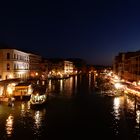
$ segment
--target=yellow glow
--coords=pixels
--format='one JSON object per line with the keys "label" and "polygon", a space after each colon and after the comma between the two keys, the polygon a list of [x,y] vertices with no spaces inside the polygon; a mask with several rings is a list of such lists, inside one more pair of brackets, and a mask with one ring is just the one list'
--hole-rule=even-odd
{"label": "yellow glow", "polygon": [[134,101],[130,99],[129,100],[128,96],[126,102],[127,100],[127,105],[129,109],[134,110],[134,105],[135,105]]}
{"label": "yellow glow", "polygon": [[140,111],[138,109],[136,112],[136,121],[139,125],[140,121]]}
{"label": "yellow glow", "polygon": [[41,113],[40,115],[41,112],[40,111],[36,111],[35,114],[34,118],[35,120],[35,124],[37,128],[39,128],[41,124]]}
{"label": "yellow glow", "polygon": [[42,85],[45,85],[45,81],[42,81]]}
{"label": "yellow glow", "polygon": [[114,111],[115,119],[119,120],[120,118],[120,114],[119,110],[120,104],[120,98],[116,97],[115,99],[114,97],[114,106],[113,107]]}
{"label": "yellow glow", "polygon": [[21,116],[25,116],[25,104],[23,103],[21,103]]}
{"label": "yellow glow", "polygon": [[13,92],[13,91],[11,87],[7,87],[7,92],[10,96]]}
{"label": "yellow glow", "polygon": [[140,81],[139,80],[137,84],[140,85]]}
{"label": "yellow glow", "polygon": [[136,82],[133,82],[132,85],[136,86],[137,85]]}
{"label": "yellow glow", "polygon": [[6,121],[6,132],[8,136],[12,136],[11,135],[13,131],[13,121],[14,119],[12,115],[9,115],[8,119]]}
{"label": "yellow glow", "polygon": [[25,110],[25,104],[23,102],[21,105],[21,110]]}
{"label": "yellow glow", "polygon": [[33,91],[34,90],[30,87],[32,86],[29,86],[28,91],[29,96]]}
{"label": "yellow glow", "polygon": [[24,71],[21,71],[17,73],[20,74],[21,74],[21,75],[26,73],[28,73]]}
{"label": "yellow glow", "polygon": [[0,96],[2,96],[3,95],[4,87],[0,87]]}
{"label": "yellow glow", "polygon": [[115,83],[115,85],[114,85],[116,89],[117,89],[121,88],[121,84],[119,83]]}
{"label": "yellow glow", "polygon": [[49,80],[48,87],[49,90],[53,89],[52,88],[52,84],[51,80]]}
{"label": "yellow glow", "polygon": [[116,97],[115,99],[114,97],[114,106],[118,108],[120,104],[120,99]]}
{"label": "yellow glow", "polygon": [[118,80],[120,78],[116,75],[115,74],[114,79]]}
{"label": "yellow glow", "polygon": [[14,77],[13,76],[11,73],[9,76],[10,79]]}
{"label": "yellow glow", "polygon": [[14,83],[12,83],[7,86],[7,91],[8,95],[12,95],[14,90],[15,90],[15,85],[17,84]]}
{"label": "yellow glow", "polygon": [[63,80],[60,80],[60,91],[64,90],[63,89]]}
{"label": "yellow glow", "polygon": [[135,96],[140,96],[140,92],[134,89],[132,89],[127,87],[126,90],[126,92],[133,94],[137,95]]}

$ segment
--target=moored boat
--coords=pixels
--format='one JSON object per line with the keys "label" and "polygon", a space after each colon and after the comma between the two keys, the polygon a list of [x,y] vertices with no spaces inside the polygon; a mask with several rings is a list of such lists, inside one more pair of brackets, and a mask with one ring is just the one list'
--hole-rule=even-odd
{"label": "moored boat", "polygon": [[38,86],[40,87],[37,87],[34,89],[32,94],[31,95],[30,101],[31,107],[38,107],[43,105],[44,106],[46,104],[47,100],[47,92],[46,87],[42,86]]}

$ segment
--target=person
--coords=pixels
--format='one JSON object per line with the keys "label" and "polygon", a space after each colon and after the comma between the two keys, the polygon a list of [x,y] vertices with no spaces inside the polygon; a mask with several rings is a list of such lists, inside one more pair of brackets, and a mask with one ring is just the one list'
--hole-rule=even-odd
{"label": "person", "polygon": [[8,106],[9,106],[13,107],[14,105],[14,101],[16,100],[12,97],[10,97],[8,101]]}

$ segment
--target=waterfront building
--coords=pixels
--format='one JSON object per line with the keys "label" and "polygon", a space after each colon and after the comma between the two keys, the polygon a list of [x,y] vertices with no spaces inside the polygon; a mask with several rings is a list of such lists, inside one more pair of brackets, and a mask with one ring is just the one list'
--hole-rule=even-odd
{"label": "waterfront building", "polygon": [[29,75],[29,54],[22,51],[20,51],[16,49],[0,49],[0,80],[12,79],[17,78],[23,78],[23,79],[28,77]]}
{"label": "waterfront building", "polygon": [[53,76],[63,78],[64,77],[68,77],[68,76],[73,74],[73,71],[74,67],[73,62],[61,59],[52,59],[54,60],[49,60],[49,77],[55,77]]}
{"label": "waterfront building", "polygon": [[119,53],[115,58],[113,64],[113,69],[114,71],[119,77],[129,81],[136,81],[136,82],[140,81],[140,51],[136,51],[138,52],[133,52]]}
{"label": "waterfront building", "polygon": [[42,57],[41,68],[41,73],[42,71],[41,78],[42,80],[46,80],[48,78],[49,66],[49,61],[47,59],[43,58]]}
{"label": "waterfront building", "polygon": [[33,78],[35,78],[36,76],[36,78],[41,76],[42,72],[41,74],[41,65],[42,57],[40,55],[32,54],[34,53],[29,53],[29,68],[30,72],[29,76]]}

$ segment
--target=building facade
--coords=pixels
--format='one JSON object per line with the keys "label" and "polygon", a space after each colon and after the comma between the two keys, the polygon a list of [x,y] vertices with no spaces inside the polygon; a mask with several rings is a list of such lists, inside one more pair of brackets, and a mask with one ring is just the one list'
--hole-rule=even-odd
{"label": "building facade", "polygon": [[29,54],[29,68],[30,72],[29,76],[33,78],[38,77],[40,77],[42,73],[41,70],[41,65],[42,57],[39,55],[34,54],[30,53]]}
{"label": "building facade", "polygon": [[73,62],[64,60],[58,60],[60,59],[56,60],[54,62],[54,60],[49,62],[49,77],[52,76],[56,76],[60,77],[67,76],[73,74],[73,68],[74,70]]}
{"label": "building facade", "polygon": [[138,52],[133,52],[119,53],[119,55],[115,57],[113,65],[113,69],[114,71],[119,77],[129,81],[136,81],[136,82],[140,81],[140,51],[136,51]]}
{"label": "building facade", "polygon": [[3,80],[17,78],[23,78],[23,79],[28,77],[29,75],[29,54],[15,49],[0,49],[0,79]]}

